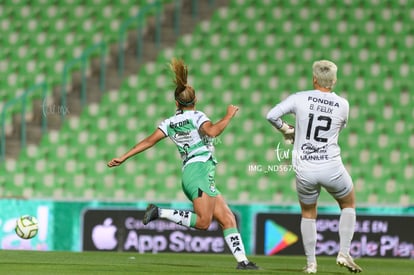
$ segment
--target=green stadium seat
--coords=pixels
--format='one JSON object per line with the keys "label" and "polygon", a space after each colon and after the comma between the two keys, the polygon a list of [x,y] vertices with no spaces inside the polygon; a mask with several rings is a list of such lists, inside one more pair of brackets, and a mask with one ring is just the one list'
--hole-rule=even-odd
{"label": "green stadium seat", "polygon": [[[6,184],[13,184],[8,194],[33,194],[46,197],[58,197],[65,193],[74,198],[91,198],[166,200],[185,200],[180,185],[179,158],[170,142],[163,142],[134,160],[114,169],[107,169],[105,165],[109,159],[126,151],[136,142],[154,131],[161,119],[173,113],[171,77],[166,64],[174,56],[184,58],[190,67],[190,84],[195,86],[199,102],[198,107],[216,121],[225,110],[216,109],[221,105],[238,104],[241,108],[234,121],[216,144],[219,163],[217,167],[217,185],[227,200],[245,202],[297,203],[293,173],[248,173],[249,164],[256,163],[266,164],[275,162],[273,147],[284,139],[265,121],[265,115],[276,103],[295,91],[312,88],[310,66],[315,59],[332,58],[340,65],[336,92],[350,101],[350,117],[348,127],[342,131],[340,141],[344,162],[353,177],[359,203],[397,204],[408,205],[412,192],[412,160],[409,155],[414,147],[413,126],[409,123],[414,116],[412,108],[410,54],[413,47],[411,3],[398,1],[375,1],[338,3],[333,9],[324,1],[277,1],[233,1],[229,7],[220,8],[209,21],[204,21],[196,27],[193,33],[181,37],[174,48],[164,49],[153,63],[145,64],[136,75],[125,79],[119,90],[106,93],[100,102],[88,106],[78,119],[69,119],[59,132],[51,132],[44,137],[38,149],[29,148],[23,152],[18,164],[9,163],[6,170],[13,174]],[[43,79],[56,84],[60,81],[64,62],[80,52],[85,46],[102,38],[108,41],[117,41],[117,28],[122,19],[136,13],[143,2],[123,1],[116,5],[109,1],[100,0],[86,6],[83,1],[69,1],[63,5],[42,3],[40,8],[10,2],[1,9],[0,29],[4,34],[0,39],[6,56],[13,56],[13,60],[0,63],[0,74],[6,81],[0,84],[0,98],[5,100],[22,93],[26,85]],[[320,203],[332,203],[332,198],[323,192]],[[26,181],[27,172],[27,188],[14,184]],[[35,23],[33,18],[49,18]],[[11,24],[10,18],[20,18]],[[9,90],[18,91],[10,95]]]}
{"label": "green stadium seat", "polygon": [[3,186],[4,192],[2,195],[3,197],[7,197],[24,198],[26,194],[26,190],[30,190],[31,188],[32,187],[25,183],[25,181],[26,177],[24,173],[16,173],[12,174],[6,174],[2,175],[4,182]]}

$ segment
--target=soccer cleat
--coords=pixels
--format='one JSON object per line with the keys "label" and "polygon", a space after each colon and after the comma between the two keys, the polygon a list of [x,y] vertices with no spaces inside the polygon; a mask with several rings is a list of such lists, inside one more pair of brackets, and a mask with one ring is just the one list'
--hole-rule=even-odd
{"label": "soccer cleat", "polygon": [[303,268],[303,272],[309,274],[316,274],[317,272],[317,264],[315,263],[309,263]]}
{"label": "soccer cleat", "polygon": [[345,254],[341,252],[340,251],[338,255],[336,261],[338,265],[345,267],[352,273],[357,273],[362,272],[362,268],[356,264],[352,258],[349,254]]}
{"label": "soccer cleat", "polygon": [[249,261],[245,262],[247,261],[241,261],[243,262],[238,262],[236,269],[241,270],[257,270],[260,268],[254,263]]}
{"label": "soccer cleat", "polygon": [[159,208],[155,205],[153,204],[149,204],[144,215],[143,221],[142,221],[144,225],[146,225],[150,222],[154,220],[159,218],[159,214],[158,212]]}

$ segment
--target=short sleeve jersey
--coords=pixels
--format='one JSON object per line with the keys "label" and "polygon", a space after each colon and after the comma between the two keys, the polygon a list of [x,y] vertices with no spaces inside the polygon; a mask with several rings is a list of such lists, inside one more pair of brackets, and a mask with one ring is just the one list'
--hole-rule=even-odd
{"label": "short sleeve jersey", "polygon": [[269,112],[269,116],[273,119],[281,118],[285,114],[292,113],[296,115],[294,148],[292,154],[292,164],[298,170],[302,169],[309,170],[317,168],[320,169],[322,164],[328,166],[337,164],[342,162],[340,155],[340,148],[338,144],[339,133],[346,125],[348,119],[349,109],[349,104],[347,100],[337,95],[333,92],[322,92],[318,90],[311,90],[296,93],[290,96],[276,106]]}
{"label": "short sleeve jersey", "polygon": [[213,157],[214,148],[212,144],[212,138],[202,134],[200,129],[204,122],[211,121],[203,112],[195,110],[185,110],[187,111],[178,110],[175,115],[162,121],[158,128],[175,143],[182,159],[183,163],[183,168],[188,164],[193,162],[200,161],[204,162]]}

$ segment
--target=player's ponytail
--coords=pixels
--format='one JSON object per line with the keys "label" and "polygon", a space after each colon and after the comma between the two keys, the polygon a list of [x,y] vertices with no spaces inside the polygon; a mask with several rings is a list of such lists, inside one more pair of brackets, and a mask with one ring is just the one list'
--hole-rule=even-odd
{"label": "player's ponytail", "polygon": [[175,99],[181,107],[194,106],[196,100],[195,93],[194,89],[187,83],[188,73],[188,68],[186,64],[180,59],[173,58],[169,65],[171,70],[174,72],[175,76],[173,81],[176,87],[174,93]]}

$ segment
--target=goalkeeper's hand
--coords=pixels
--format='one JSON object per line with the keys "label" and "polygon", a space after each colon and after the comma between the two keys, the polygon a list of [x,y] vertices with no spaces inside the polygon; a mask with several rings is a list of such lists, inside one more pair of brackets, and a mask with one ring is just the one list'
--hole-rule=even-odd
{"label": "goalkeeper's hand", "polygon": [[293,144],[294,142],[295,133],[295,129],[294,127],[290,125],[285,122],[283,122],[282,127],[278,128],[279,131],[283,134],[285,141],[286,144]]}

